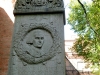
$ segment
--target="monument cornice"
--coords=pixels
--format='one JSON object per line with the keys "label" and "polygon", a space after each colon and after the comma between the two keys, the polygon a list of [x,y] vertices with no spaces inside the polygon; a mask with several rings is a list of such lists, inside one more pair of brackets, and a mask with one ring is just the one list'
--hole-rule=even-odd
{"label": "monument cornice", "polygon": [[24,14],[37,13],[51,13],[54,12],[52,13],[59,12],[64,12],[64,10],[63,1],[61,0],[17,0],[16,4],[15,5],[14,14]]}
{"label": "monument cornice", "polygon": [[50,8],[44,8],[46,9],[42,9],[38,10],[38,8],[35,12],[34,10],[36,9],[31,10],[27,9],[28,10],[22,9],[14,10],[13,14],[14,12],[14,15],[16,15],[19,14],[17,15],[24,14],[35,14],[39,13],[42,14],[40,13],[44,14],[48,13],[46,14],[51,13],[64,13],[65,11],[65,9],[63,8],[58,8],[60,9],[52,8],[54,9]]}

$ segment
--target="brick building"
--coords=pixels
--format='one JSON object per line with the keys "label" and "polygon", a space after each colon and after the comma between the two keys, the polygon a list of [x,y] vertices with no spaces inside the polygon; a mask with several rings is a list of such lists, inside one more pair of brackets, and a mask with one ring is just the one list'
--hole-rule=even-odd
{"label": "brick building", "polygon": [[[0,75],[7,75],[8,65],[8,63],[9,59],[8,61],[9,57],[11,44],[12,37],[13,27],[13,20],[11,19],[14,19],[12,11],[14,11],[11,9],[13,9],[12,5],[13,6],[11,1],[9,0],[5,1],[7,0],[0,0]],[[6,8],[7,7],[9,8]]]}
{"label": "brick building", "polygon": [[13,28],[13,23],[3,8],[0,8],[0,75],[6,75],[8,66],[8,61],[10,50],[12,36]]}
{"label": "brick building", "polygon": [[78,56],[78,54],[70,50],[70,49],[73,45],[74,41],[75,43],[75,37],[74,39],[70,38],[70,39],[65,40],[65,48],[66,62],[66,71],[67,75],[93,75],[91,73],[91,69],[90,68],[86,68],[86,63],[84,61],[82,56]]}

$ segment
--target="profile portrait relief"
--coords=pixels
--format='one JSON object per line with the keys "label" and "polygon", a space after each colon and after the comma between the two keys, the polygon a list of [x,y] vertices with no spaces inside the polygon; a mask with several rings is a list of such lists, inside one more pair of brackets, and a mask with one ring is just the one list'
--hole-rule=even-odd
{"label": "profile portrait relief", "polygon": [[27,28],[27,30],[25,29],[24,33],[20,33],[20,31],[16,38],[19,37],[18,41],[14,47],[15,49],[15,51],[20,59],[25,62],[29,64],[34,64],[41,63],[50,59],[55,56],[57,49],[58,51],[59,44],[58,39],[59,41],[59,37],[58,37],[56,29],[53,28],[53,27],[46,25],[42,25],[41,27],[41,24],[38,24],[37,26],[33,24],[30,28]]}
{"label": "profile portrait relief", "polygon": [[41,49],[41,48],[43,45],[44,41],[44,37],[41,31],[42,30],[34,30],[33,37],[33,46],[37,48]]}
{"label": "profile portrait relief", "polygon": [[[50,34],[50,33],[45,30],[41,29],[35,29],[31,31],[25,36],[24,42],[25,44],[24,48],[25,46],[25,51],[26,51],[32,56],[38,58],[45,54],[45,53],[49,52],[50,47],[51,49],[52,43],[53,43],[52,38]],[[50,41],[51,42],[49,42],[49,41]],[[48,45],[49,44],[49,47]]]}

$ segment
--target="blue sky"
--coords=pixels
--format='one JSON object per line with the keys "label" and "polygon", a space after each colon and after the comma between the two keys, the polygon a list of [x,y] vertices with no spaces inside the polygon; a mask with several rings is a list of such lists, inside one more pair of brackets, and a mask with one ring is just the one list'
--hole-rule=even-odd
{"label": "blue sky", "polygon": [[70,11],[70,8],[69,10],[68,6],[70,2],[70,0],[64,0],[64,4],[65,12],[66,21],[66,25],[64,26],[64,30],[65,40],[72,40],[76,38],[77,36],[76,32],[75,34],[74,32],[75,31],[71,30],[71,26],[67,24],[67,21],[68,15]]}

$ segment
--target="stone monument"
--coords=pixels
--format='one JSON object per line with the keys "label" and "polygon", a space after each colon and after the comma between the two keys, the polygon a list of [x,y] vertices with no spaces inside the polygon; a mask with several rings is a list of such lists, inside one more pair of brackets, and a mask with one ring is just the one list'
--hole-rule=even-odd
{"label": "stone monument", "polygon": [[65,20],[64,13],[63,0],[17,0],[16,3],[14,11],[15,18],[14,29],[12,45],[11,49],[9,66],[8,75],[65,75],[65,59],[64,42],[64,26]]}

